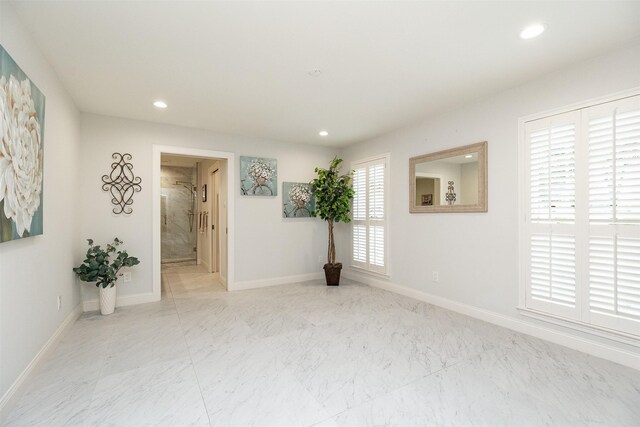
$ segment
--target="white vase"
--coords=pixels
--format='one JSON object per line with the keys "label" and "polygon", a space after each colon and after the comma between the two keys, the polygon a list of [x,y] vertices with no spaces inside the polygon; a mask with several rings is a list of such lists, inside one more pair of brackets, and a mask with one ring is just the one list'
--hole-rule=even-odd
{"label": "white vase", "polygon": [[108,315],[113,313],[115,308],[116,296],[116,289],[115,284],[106,288],[99,286],[99,292],[100,310],[102,315]]}

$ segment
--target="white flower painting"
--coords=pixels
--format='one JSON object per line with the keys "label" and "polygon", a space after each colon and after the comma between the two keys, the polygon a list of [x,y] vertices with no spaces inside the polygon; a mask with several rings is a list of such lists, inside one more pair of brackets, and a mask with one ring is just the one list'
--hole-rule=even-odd
{"label": "white flower painting", "polygon": [[240,163],[241,194],[249,196],[277,196],[277,159],[272,159],[240,156]]}
{"label": "white flower painting", "polygon": [[43,150],[45,97],[18,66],[1,45],[0,48],[0,242],[4,242],[40,234],[43,232]]}
{"label": "white flower painting", "polygon": [[311,213],[315,208],[315,199],[312,192],[310,184],[305,183],[283,182],[283,217],[290,218],[311,217]]}

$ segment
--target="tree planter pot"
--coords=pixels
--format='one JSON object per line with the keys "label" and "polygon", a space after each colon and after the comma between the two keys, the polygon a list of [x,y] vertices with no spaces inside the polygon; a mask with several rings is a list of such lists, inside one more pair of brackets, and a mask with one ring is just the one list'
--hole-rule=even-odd
{"label": "tree planter pot", "polygon": [[115,284],[104,289],[101,285],[99,288],[99,296],[100,310],[102,315],[108,315],[113,313],[115,308],[116,296],[116,289]]}
{"label": "tree planter pot", "polygon": [[342,268],[342,263],[336,263],[334,264],[325,264],[324,267],[325,275],[327,286],[339,286],[341,270]]}

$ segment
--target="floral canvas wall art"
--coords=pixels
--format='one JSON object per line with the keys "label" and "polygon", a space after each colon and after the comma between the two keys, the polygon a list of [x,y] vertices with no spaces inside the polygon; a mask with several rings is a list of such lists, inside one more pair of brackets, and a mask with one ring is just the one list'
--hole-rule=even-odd
{"label": "floral canvas wall art", "polygon": [[240,174],[241,194],[249,196],[277,196],[277,160],[274,159],[240,156]]}
{"label": "floral canvas wall art", "polygon": [[287,218],[306,217],[311,217],[311,213],[315,208],[315,199],[310,184],[305,183],[283,182],[283,217]]}
{"label": "floral canvas wall art", "polygon": [[4,242],[42,234],[43,230],[43,153],[44,129],[45,97],[15,62],[2,46],[0,47],[0,242]]}

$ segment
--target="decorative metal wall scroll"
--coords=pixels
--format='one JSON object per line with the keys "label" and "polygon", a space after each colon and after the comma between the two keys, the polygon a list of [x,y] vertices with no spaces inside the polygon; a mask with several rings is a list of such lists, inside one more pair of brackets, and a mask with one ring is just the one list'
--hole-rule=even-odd
{"label": "decorative metal wall scroll", "polygon": [[453,205],[455,203],[456,199],[456,194],[454,188],[454,181],[448,181],[448,190],[446,194],[445,199],[449,205]]}
{"label": "decorative metal wall scroll", "polygon": [[132,156],[128,154],[113,153],[112,158],[117,160],[111,164],[111,171],[109,175],[102,175],[102,189],[110,194],[112,198],[111,201],[114,206],[113,213],[118,214],[131,214],[133,209],[129,206],[133,204],[133,193],[141,191],[141,178],[134,175],[133,171]]}

